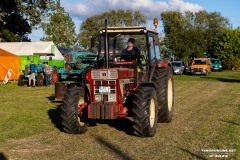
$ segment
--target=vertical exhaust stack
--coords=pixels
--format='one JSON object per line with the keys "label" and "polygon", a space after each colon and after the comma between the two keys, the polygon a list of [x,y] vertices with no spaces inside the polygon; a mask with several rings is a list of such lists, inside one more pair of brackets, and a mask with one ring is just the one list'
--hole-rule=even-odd
{"label": "vertical exhaust stack", "polygon": [[107,19],[105,19],[105,60],[106,68],[109,68],[109,58],[108,45],[107,29],[107,24],[108,26]]}

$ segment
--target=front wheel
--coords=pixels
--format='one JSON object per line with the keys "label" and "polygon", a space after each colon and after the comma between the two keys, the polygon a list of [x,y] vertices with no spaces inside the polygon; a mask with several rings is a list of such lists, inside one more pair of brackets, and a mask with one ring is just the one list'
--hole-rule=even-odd
{"label": "front wheel", "polygon": [[135,135],[143,137],[149,137],[154,136],[155,132],[156,132],[157,118],[158,117],[157,112],[157,100],[155,88],[151,87],[140,87],[136,90],[135,97],[133,103],[133,126]]}
{"label": "front wheel", "polygon": [[35,84],[38,86],[43,86],[44,82],[44,78],[43,75],[37,75],[36,80],[37,83]]}
{"label": "front wheel", "polygon": [[86,132],[87,130],[88,125],[87,120],[87,111],[85,107],[81,112],[79,112],[79,108],[84,105],[86,101],[85,90],[83,87],[72,87],[68,89],[67,90],[64,96],[62,108],[61,106],[61,114],[63,130],[67,132],[67,133],[76,134],[82,134]]}
{"label": "front wheel", "polygon": [[24,75],[20,75],[18,81],[18,85],[20,86],[24,86],[26,83],[27,82],[23,80],[25,79]]}

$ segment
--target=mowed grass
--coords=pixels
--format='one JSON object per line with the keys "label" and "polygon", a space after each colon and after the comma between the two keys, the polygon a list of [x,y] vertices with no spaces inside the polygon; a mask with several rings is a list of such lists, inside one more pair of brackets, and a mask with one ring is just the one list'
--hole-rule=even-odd
{"label": "mowed grass", "polygon": [[[240,159],[240,72],[227,72],[215,72],[207,76],[174,75],[175,97],[175,104],[174,117],[172,123],[158,123],[157,132],[154,137],[144,138],[134,136],[133,132],[131,119],[119,119],[114,121],[100,122],[95,126],[90,126],[85,134],[81,135],[74,135],[68,134],[62,131],[61,126],[60,109],[61,103],[50,103],[54,96],[54,87],[40,87],[30,88],[17,86],[17,83],[13,82],[6,85],[0,84],[0,159],[57,159],[135,159],[169,159],[173,160],[198,159],[212,159],[211,156],[228,156],[228,159]],[[215,151],[226,150],[223,152],[213,152]]]}

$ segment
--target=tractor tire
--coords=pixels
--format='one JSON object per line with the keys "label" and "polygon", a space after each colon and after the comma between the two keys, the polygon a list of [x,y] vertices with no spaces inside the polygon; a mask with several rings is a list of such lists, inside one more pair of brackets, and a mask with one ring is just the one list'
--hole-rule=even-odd
{"label": "tractor tire", "polygon": [[140,87],[136,90],[134,99],[133,104],[133,111],[132,109],[133,115],[133,124],[134,134],[141,137],[152,137],[156,133],[157,117],[158,110],[157,109],[157,98],[155,89],[153,87],[149,87],[148,86],[144,87]]}
{"label": "tractor tire", "polygon": [[160,74],[159,75],[158,94],[158,103],[160,106],[160,108],[158,112],[158,122],[169,122],[171,121],[173,116],[174,102],[174,91],[173,76],[173,72],[172,68],[163,68],[159,70]]}
{"label": "tractor tire", "polygon": [[44,84],[44,79],[43,75],[37,75],[36,78],[36,85],[39,86],[43,86]]}
{"label": "tractor tire", "polygon": [[61,106],[61,114],[63,130],[68,133],[73,134],[82,134],[86,132],[87,130],[88,124],[86,120],[87,120],[87,112],[86,107],[80,114],[78,111],[80,104],[82,104],[86,102],[85,92],[84,88],[80,87],[72,87],[68,89],[67,90],[64,96],[62,108]]}
{"label": "tractor tire", "polygon": [[19,86],[23,86],[26,85],[26,81],[23,80],[25,79],[24,75],[20,75],[18,80],[18,84]]}

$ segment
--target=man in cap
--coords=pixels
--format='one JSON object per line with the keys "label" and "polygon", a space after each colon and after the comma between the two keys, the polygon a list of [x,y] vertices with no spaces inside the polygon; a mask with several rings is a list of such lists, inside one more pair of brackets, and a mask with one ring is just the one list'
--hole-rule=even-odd
{"label": "man in cap", "polygon": [[140,52],[138,48],[134,46],[135,42],[135,39],[133,38],[129,38],[128,40],[128,44],[127,48],[123,50],[123,54],[128,55],[140,55]]}

